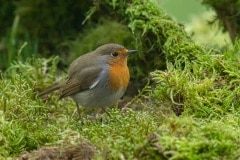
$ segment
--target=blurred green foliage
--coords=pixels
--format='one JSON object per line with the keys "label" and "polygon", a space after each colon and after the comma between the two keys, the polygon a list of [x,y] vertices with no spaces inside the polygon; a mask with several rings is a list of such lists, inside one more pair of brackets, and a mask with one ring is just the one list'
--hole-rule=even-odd
{"label": "blurred green foliage", "polygon": [[182,23],[188,23],[192,21],[193,16],[199,16],[204,12],[206,11],[206,7],[204,5],[203,6],[199,0],[180,0],[182,1],[176,0],[156,0],[158,4],[159,7],[165,11],[163,12],[165,12],[173,17],[177,22]]}
{"label": "blurred green foliage", "polygon": [[52,1],[42,0],[30,1],[26,0],[16,1],[11,0],[9,1],[2,1],[0,7],[1,13],[0,18],[1,22],[5,22],[0,24],[1,33],[0,50],[0,69],[5,69],[9,67],[11,62],[16,61],[16,54],[18,50],[24,42],[27,42],[28,44],[24,49],[22,53],[23,60],[33,55],[35,56],[38,55],[49,56],[57,53],[59,45],[63,42],[67,40],[76,38],[77,33],[82,30],[82,22],[89,7],[91,3],[84,1],[81,2],[76,0],[74,1],[58,1],[56,0]]}
{"label": "blurred green foliage", "polygon": [[[36,55],[39,53],[42,55],[47,55],[59,53],[64,60],[64,64],[68,65],[74,58],[82,54],[95,49],[100,44],[113,42],[122,44],[129,48],[140,50],[137,55],[132,56],[129,62],[130,66],[133,79],[138,80],[147,77],[149,72],[158,69],[162,69],[166,68],[165,61],[173,61],[175,59],[181,59],[178,65],[184,66],[185,59],[194,59],[194,55],[203,50],[200,47],[195,45],[190,38],[186,34],[183,27],[174,21],[157,7],[156,3],[152,1],[142,0],[120,1],[111,1],[107,0],[97,1],[93,1],[93,3],[76,1],[28,1],[23,0],[15,2],[16,8],[16,15],[11,32],[10,41],[16,42],[7,48],[4,55],[8,57],[8,66],[16,56],[17,49],[22,45],[24,41],[28,42],[22,53],[23,60],[32,55]],[[196,48],[196,52],[191,52],[191,48]],[[70,53],[66,49],[70,47]]]}
{"label": "blurred green foliage", "polygon": [[[16,60],[17,55],[17,51],[24,42],[28,42],[21,54],[23,59],[32,56],[48,56],[56,54],[60,54],[64,60],[63,64],[68,66],[73,59],[80,55],[95,49],[98,45],[111,42],[120,43],[129,48],[139,49],[138,55],[130,58],[131,71],[134,79],[140,79],[147,77],[148,73],[156,69],[166,69],[165,61],[175,62],[174,59],[181,59],[177,65],[185,66],[184,61],[188,59],[194,59],[196,52],[191,52],[191,48],[196,48],[199,52],[203,52],[201,48],[193,43],[190,37],[186,36],[184,28],[177,23],[173,21],[171,17],[162,12],[153,1],[142,0],[120,1],[115,1],[107,0],[87,2],[83,1],[49,1],[45,0],[29,1],[28,0],[16,1],[2,1],[0,18],[4,23],[0,23],[0,34],[2,35],[0,43],[0,68],[5,69],[9,67],[9,64]],[[228,2],[223,0],[221,3],[218,1],[203,1],[203,4],[207,4],[217,11],[219,20],[222,21],[223,25],[234,37],[238,33],[237,24],[238,2],[233,2],[226,5]],[[232,23],[232,28],[228,27],[225,20]],[[225,19],[221,16],[224,12]],[[225,5],[224,11],[220,12]]]}
{"label": "blurred green foliage", "polygon": [[16,7],[13,2],[12,0],[7,1],[1,0],[0,3],[1,4],[0,7],[1,8],[0,11],[0,21],[1,19],[0,28],[0,32],[1,38],[2,40],[4,34],[10,30],[10,26],[12,25],[13,20],[15,16],[15,11]]}
{"label": "blurred green foliage", "polygon": [[42,54],[48,54],[45,52],[51,52],[55,49],[57,44],[67,39],[75,38],[76,34],[82,30],[82,22],[85,17],[85,12],[87,12],[89,7],[91,3],[84,1],[80,1],[76,0],[72,1],[55,0],[51,1],[45,0],[39,0],[33,1],[23,0],[16,3],[17,7],[16,13],[21,16],[21,26],[19,27],[20,33],[24,34],[29,34],[33,39],[40,38],[39,42],[41,46],[40,47],[39,52]]}
{"label": "blurred green foliage", "polygon": [[240,1],[238,0],[230,0],[232,1],[226,0],[202,0],[202,3],[210,8],[211,8],[216,12],[217,16],[215,20],[217,20],[223,28],[223,30],[228,32],[231,38],[232,42],[234,42],[236,38],[239,38],[240,36],[240,21],[239,23],[240,15]]}

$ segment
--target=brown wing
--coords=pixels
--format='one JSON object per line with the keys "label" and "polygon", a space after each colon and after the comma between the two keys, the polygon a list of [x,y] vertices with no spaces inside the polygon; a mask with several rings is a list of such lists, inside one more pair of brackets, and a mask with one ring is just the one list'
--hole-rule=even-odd
{"label": "brown wing", "polygon": [[66,82],[65,86],[63,86],[62,91],[62,95],[61,93],[60,99],[65,97],[70,96],[83,91],[89,89],[90,86],[98,80],[98,76],[99,76],[102,69],[98,67],[93,67],[95,68],[90,68],[84,69],[81,71],[70,76]]}

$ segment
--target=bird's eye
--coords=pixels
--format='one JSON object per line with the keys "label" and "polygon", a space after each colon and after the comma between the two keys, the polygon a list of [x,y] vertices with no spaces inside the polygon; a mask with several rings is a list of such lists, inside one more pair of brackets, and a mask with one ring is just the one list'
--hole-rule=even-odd
{"label": "bird's eye", "polygon": [[118,53],[116,52],[114,52],[110,54],[114,57],[117,57],[118,55]]}

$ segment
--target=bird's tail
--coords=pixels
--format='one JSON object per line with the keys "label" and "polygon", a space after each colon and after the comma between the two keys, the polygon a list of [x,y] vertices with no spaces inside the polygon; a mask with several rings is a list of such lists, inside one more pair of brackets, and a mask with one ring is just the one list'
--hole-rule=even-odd
{"label": "bird's tail", "polygon": [[44,96],[49,94],[57,90],[59,90],[64,86],[65,82],[66,81],[62,82],[61,82],[55,85],[54,85],[51,87],[42,92],[37,96],[41,97],[45,97]]}

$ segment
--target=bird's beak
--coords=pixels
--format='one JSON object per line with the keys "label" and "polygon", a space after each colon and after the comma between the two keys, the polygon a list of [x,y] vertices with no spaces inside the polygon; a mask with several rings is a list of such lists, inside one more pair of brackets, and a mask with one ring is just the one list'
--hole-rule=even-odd
{"label": "bird's beak", "polygon": [[138,51],[136,50],[128,50],[127,52],[127,56],[128,55],[132,54]]}

